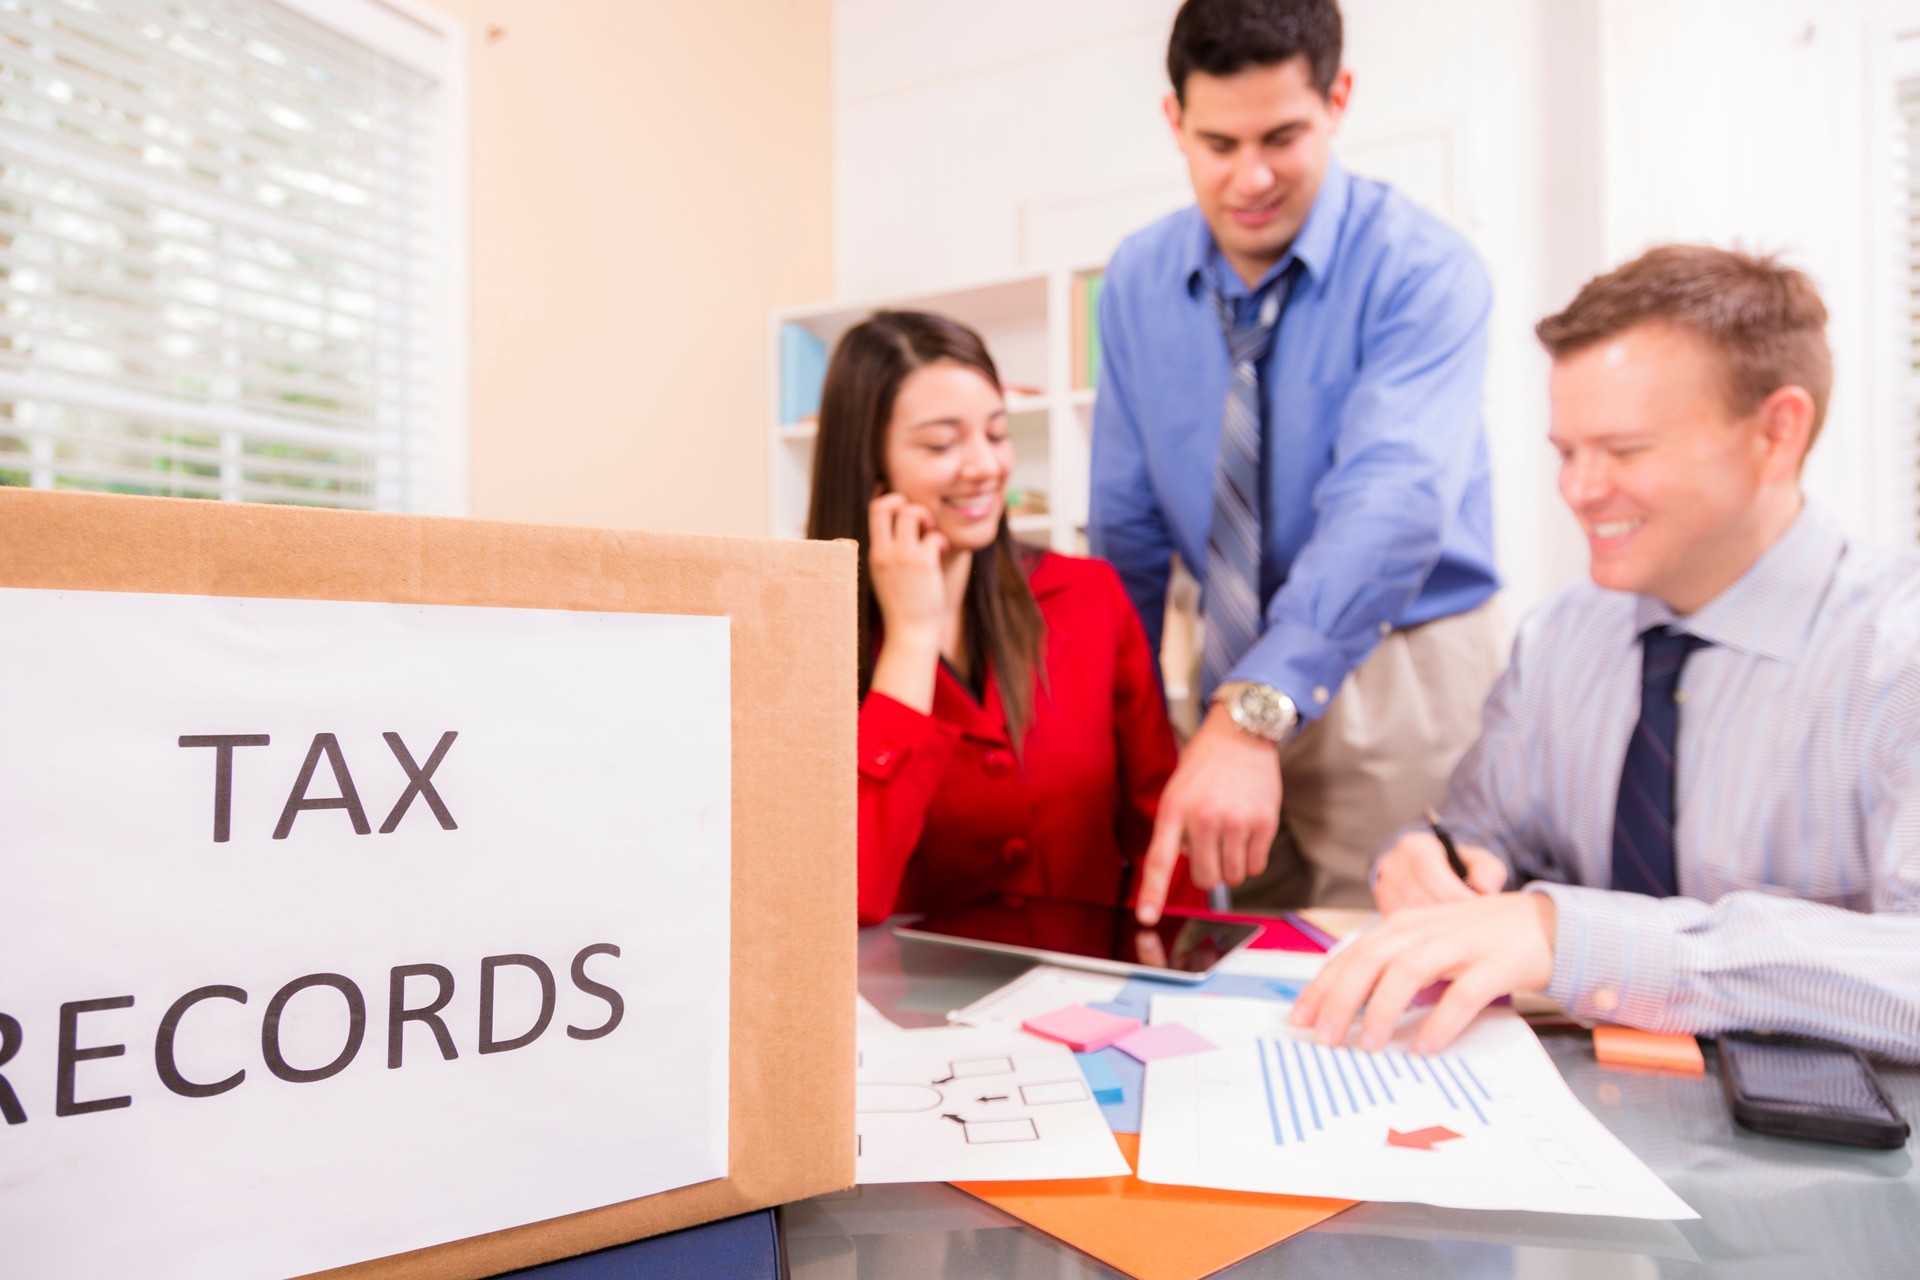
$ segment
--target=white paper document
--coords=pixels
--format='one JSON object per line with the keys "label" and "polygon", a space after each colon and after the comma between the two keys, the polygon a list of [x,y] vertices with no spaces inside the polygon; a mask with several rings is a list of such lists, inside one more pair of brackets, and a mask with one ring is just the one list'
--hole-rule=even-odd
{"label": "white paper document", "polygon": [[1069,1049],[1019,1031],[950,1027],[877,1033],[861,1030],[856,1085],[856,1181],[861,1184],[932,1181],[1053,1179],[1119,1176],[1130,1170]]}
{"label": "white paper document", "polygon": [[870,1033],[892,1033],[902,1031],[901,1027],[888,1018],[862,994],[856,993],[856,1032],[861,1035]]}
{"label": "white paper document", "polygon": [[1042,964],[967,1006],[947,1014],[950,1022],[973,1027],[1002,1027],[1018,1030],[1026,1020],[1072,1005],[1112,1001],[1119,996],[1128,978]]}
{"label": "white paper document", "polygon": [[1234,998],[1169,995],[1153,1000],[1152,1020],[1183,1023],[1219,1046],[1219,1051],[1157,1061],[1147,1067],[1139,1175],[1144,1181],[1257,1192],[1420,1203],[1459,1208],[1684,1220],[1698,1216],[1576,1100],[1531,1031],[1509,1010],[1488,1010],[1444,1053],[1424,1057],[1410,1051],[1411,1033],[1402,1033],[1381,1053],[1325,1048],[1287,1022],[1288,1004]]}
{"label": "white paper document", "polygon": [[1325,966],[1327,955],[1323,953],[1243,948],[1221,960],[1215,972],[1226,974],[1236,974],[1303,982],[1311,981]]}

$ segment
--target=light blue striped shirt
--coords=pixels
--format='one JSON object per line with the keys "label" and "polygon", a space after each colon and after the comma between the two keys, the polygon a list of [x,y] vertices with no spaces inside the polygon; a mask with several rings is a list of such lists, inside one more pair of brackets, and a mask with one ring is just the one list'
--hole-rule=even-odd
{"label": "light blue striped shirt", "polygon": [[[1677,618],[1657,600],[1580,585],[1549,601],[1523,624],[1508,668],[1486,704],[1481,737],[1451,778],[1446,818],[1460,839],[1492,849],[1558,906],[1555,969],[1548,993],[1580,1016],[1656,1030],[1707,1034],[1744,1027],[1822,1035],[1904,1061],[1920,1061],[1920,555],[1851,543],[1825,514],[1808,508],[1736,583],[1690,617]],[[1678,898],[1660,899],[1609,890],[1615,800],[1622,760],[1640,708],[1640,633],[1669,621],[1709,641],[1684,669],[1676,757]]]}

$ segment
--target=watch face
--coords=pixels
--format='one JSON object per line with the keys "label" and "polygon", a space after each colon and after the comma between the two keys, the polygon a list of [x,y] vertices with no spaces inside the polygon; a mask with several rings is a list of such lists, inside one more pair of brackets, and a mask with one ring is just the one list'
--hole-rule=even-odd
{"label": "watch face", "polygon": [[1255,684],[1242,690],[1234,705],[1236,723],[1249,731],[1273,740],[1278,740],[1291,726],[1291,718],[1287,715],[1286,698],[1272,687]]}

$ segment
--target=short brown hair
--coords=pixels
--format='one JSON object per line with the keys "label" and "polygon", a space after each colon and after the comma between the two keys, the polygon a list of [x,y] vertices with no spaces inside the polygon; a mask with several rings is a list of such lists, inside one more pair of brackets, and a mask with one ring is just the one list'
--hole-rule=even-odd
{"label": "short brown hair", "polygon": [[1776,257],[1699,245],[1673,244],[1655,247],[1633,260],[1589,281],[1566,309],[1539,322],[1534,332],[1555,360],[1582,350],[1643,323],[1664,322],[1687,331],[1721,353],[1725,363],[1730,407],[1738,414],[1749,413],[1774,391],[1789,384],[1806,389],[1815,404],[1809,446],[1822,427],[1832,386],[1832,360],[1825,334],[1827,311],[1812,280],[1804,272],[1782,265]]}
{"label": "short brown hair", "polygon": [[1325,101],[1340,69],[1343,40],[1343,18],[1335,0],[1186,0],[1175,17],[1167,53],[1167,70],[1176,98],[1184,108],[1187,81],[1195,71],[1223,79],[1251,67],[1278,66],[1296,57],[1305,58],[1313,88]]}

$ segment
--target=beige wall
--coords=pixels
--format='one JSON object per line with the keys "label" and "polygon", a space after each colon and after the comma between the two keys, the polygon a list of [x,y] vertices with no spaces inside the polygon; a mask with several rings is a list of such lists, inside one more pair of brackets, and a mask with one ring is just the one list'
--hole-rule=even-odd
{"label": "beige wall", "polygon": [[432,0],[467,24],[471,47],[471,515],[739,535],[765,533],[768,409],[767,311],[775,306],[827,297],[831,291],[831,0]]}

